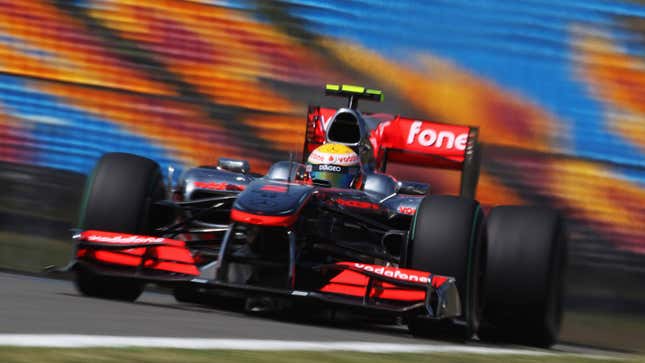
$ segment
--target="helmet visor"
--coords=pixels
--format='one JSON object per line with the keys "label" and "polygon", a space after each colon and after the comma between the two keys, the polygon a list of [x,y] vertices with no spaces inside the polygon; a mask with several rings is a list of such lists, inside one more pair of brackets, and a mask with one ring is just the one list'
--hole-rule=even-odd
{"label": "helmet visor", "polygon": [[347,188],[351,187],[353,181],[358,174],[358,167],[346,167],[334,165],[327,165],[324,164],[320,165],[314,165],[310,173],[312,180],[321,180],[328,181],[333,188]]}

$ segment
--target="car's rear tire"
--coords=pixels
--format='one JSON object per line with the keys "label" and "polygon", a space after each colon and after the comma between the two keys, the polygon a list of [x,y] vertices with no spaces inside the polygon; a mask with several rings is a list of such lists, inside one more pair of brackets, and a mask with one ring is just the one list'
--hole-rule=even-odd
{"label": "car's rear tire", "polygon": [[[159,165],[152,160],[131,154],[119,153],[108,153],[101,157],[88,180],[79,216],[79,228],[85,230],[97,230],[138,234],[146,234],[151,232],[156,222],[150,219],[150,210],[153,203],[164,198],[165,190]],[[87,268],[79,268],[76,272],[75,284],[82,294],[89,296],[120,300],[135,301],[143,290],[144,284],[137,280],[100,275]]]}
{"label": "car's rear tire", "polygon": [[481,317],[483,276],[486,247],[482,212],[478,202],[467,198],[448,196],[428,196],[420,204],[411,227],[406,260],[406,267],[427,271],[436,274],[455,277],[462,308],[462,316],[456,321],[432,321],[416,316],[409,317],[408,327],[413,335],[422,336],[443,336],[451,338],[468,339],[477,331]]}
{"label": "car's rear tire", "polygon": [[566,258],[566,242],[561,216],[551,209],[544,208],[513,206],[494,207],[488,218],[487,228],[488,238],[488,248],[484,321],[479,335],[482,340],[510,342],[542,347],[549,347],[557,341],[562,315],[563,275]]}

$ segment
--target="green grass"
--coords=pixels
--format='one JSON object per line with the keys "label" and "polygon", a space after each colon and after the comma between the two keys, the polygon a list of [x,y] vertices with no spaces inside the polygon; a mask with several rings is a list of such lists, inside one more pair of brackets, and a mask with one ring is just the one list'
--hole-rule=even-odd
{"label": "green grass", "polygon": [[47,220],[63,222],[75,221],[77,217],[76,218],[77,211],[70,208],[41,207],[40,209],[33,206],[25,206],[25,204],[19,201],[5,200],[0,198],[0,211],[11,214],[35,217]]}
{"label": "green grass", "polygon": [[[154,363],[178,362],[195,363],[232,362],[237,363],[254,362],[281,363],[302,362],[366,363],[374,363],[411,362],[415,363],[432,362],[436,363],[477,362],[485,363],[490,362],[548,363],[555,362],[577,363],[590,362],[617,361],[615,359],[596,357],[592,358],[568,355],[540,356],[482,355],[470,354],[376,354],[349,352],[264,352],[205,350],[151,349],[138,348],[134,349],[103,348],[99,349],[87,348],[82,349],[42,348],[30,348],[0,347],[0,361],[8,363],[27,363],[38,362],[61,363],[111,363],[132,362],[143,363],[147,362]],[[644,357],[632,357],[619,361],[628,362],[645,362]]]}
{"label": "green grass", "polygon": [[50,265],[63,266],[72,258],[72,242],[9,232],[0,232],[0,267],[8,269],[31,272],[40,272],[45,267]]}
{"label": "green grass", "polygon": [[565,343],[570,343],[601,348],[607,348],[645,353],[645,316],[630,314],[606,313],[597,313],[573,311],[568,311],[565,315],[562,332],[560,338]]}

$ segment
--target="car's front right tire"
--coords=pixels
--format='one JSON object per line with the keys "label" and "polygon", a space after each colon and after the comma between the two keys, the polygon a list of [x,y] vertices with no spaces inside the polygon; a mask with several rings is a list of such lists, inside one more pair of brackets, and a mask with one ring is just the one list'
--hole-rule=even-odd
{"label": "car's front right tire", "polygon": [[409,317],[408,327],[413,335],[465,339],[470,339],[479,327],[482,305],[482,289],[486,247],[483,222],[484,216],[478,202],[468,198],[438,195],[425,197],[419,206],[410,229],[406,267],[455,278],[463,313],[456,321],[433,321],[417,316]]}

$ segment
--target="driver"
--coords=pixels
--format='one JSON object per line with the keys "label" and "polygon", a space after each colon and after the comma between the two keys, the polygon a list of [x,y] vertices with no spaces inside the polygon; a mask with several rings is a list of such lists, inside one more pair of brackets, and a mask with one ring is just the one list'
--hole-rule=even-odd
{"label": "driver", "polygon": [[328,143],[320,146],[313,150],[309,156],[307,162],[307,171],[312,180],[323,180],[329,182],[331,187],[338,188],[353,188],[360,189],[362,180],[360,157],[351,149],[347,145],[332,143]]}

